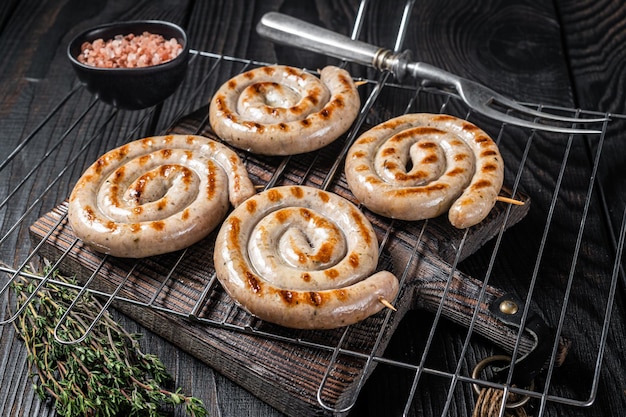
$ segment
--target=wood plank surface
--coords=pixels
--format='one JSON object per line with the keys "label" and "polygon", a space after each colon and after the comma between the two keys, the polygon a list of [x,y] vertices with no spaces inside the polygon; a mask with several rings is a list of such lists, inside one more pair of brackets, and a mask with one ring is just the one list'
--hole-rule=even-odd
{"label": "wood plank surface", "polygon": [[[551,395],[590,400],[589,407],[549,402],[540,410],[545,416],[594,416],[621,415],[626,408],[623,354],[626,337],[623,277],[619,280],[596,394],[588,384],[594,374],[606,303],[606,290],[614,255],[612,245],[626,202],[623,160],[624,127],[616,122],[604,145],[597,177],[605,196],[595,187],[579,253],[574,253],[597,142],[574,141],[570,153],[565,155],[567,139],[508,130],[505,147],[511,161],[519,161],[526,152],[529,156],[520,181],[533,204],[522,224],[507,231],[492,266],[493,241],[459,265],[459,269],[480,278],[493,268],[492,284],[523,296],[529,291],[530,276],[538,274],[532,305],[550,322],[557,322],[562,311],[564,289],[572,275],[573,286],[563,331],[575,341],[567,362],[554,375],[548,390]],[[195,49],[316,69],[335,60],[269,43],[254,34],[254,25],[265,11],[280,10],[348,35],[359,5],[358,1],[214,1],[200,2],[112,0],[98,3],[67,0],[27,1],[2,3],[0,7],[0,48],[7,58],[0,63],[0,107],[1,155],[8,155],[23,144],[24,148],[2,172],[0,193],[3,199],[68,129],[68,123],[79,117],[92,101],[92,96],[80,89],[60,111],[60,116],[39,130],[38,126],[77,83],[63,53],[71,37],[85,28],[109,21],[136,18],[162,18],[185,25]],[[625,67],[623,41],[626,34],[626,10],[621,0],[558,0],[554,2],[483,0],[476,2],[426,0],[415,3],[405,44],[420,59],[481,82],[521,100],[583,109],[626,113],[623,84]],[[31,250],[27,227],[64,200],[83,169],[105,151],[131,139],[165,131],[180,116],[206,105],[207,96],[237,68],[235,64],[204,80],[210,68],[197,65],[180,90],[161,108],[138,112],[117,112],[99,103],[26,183],[29,192],[16,194],[0,211],[3,235],[36,200],[22,228],[0,244],[1,261],[17,265]],[[278,416],[282,413],[134,321],[115,313],[129,329],[146,334],[142,344],[162,357],[184,390],[202,398],[214,416]],[[450,370],[460,365],[465,370],[494,350],[492,343],[473,343],[468,351],[463,350],[466,333],[462,326],[437,322],[430,311],[409,311],[399,324],[387,350],[390,358],[418,364],[430,326],[437,324],[428,364]],[[15,416],[53,416],[51,406],[36,399],[27,373],[25,353],[11,326],[1,326],[0,414]],[[401,415],[415,373],[382,364],[370,377],[351,415]],[[476,399],[469,383],[451,387],[448,379],[426,374],[420,380],[407,415],[470,415]],[[389,48],[393,41],[403,2],[370,0],[361,38]],[[367,118],[371,125],[404,111],[404,101],[385,93]],[[356,77],[376,78],[376,73],[363,67],[348,65]],[[67,169],[40,200],[39,195],[65,165]],[[491,133],[498,134],[498,124],[476,118]],[[72,161],[75,150],[96,135],[90,145]],[[441,409],[448,396],[452,396],[452,410]],[[555,182],[563,181],[557,196],[553,194]],[[508,174],[514,175],[519,167],[513,162]],[[606,216],[600,200],[604,199],[608,208]],[[553,199],[556,214],[549,217]],[[546,220],[551,219],[551,228],[545,232]],[[566,155],[566,168],[560,170]]]}

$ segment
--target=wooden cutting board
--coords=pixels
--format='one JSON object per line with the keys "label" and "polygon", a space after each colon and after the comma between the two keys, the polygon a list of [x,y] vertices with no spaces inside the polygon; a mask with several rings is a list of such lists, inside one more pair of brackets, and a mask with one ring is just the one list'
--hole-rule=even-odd
{"label": "wooden cutting board", "polygon": [[[58,206],[35,222],[29,230],[35,244],[43,243],[38,253],[54,261],[62,257],[61,268],[65,274],[74,274],[83,283],[90,279],[89,288],[115,293],[120,300],[114,306],[138,322],[209,365],[287,415],[304,416],[341,414],[353,404],[360,388],[376,366],[371,355],[381,355],[402,318],[411,309],[437,310],[443,300],[443,316],[462,325],[468,324],[476,306],[480,310],[473,330],[507,351],[512,351],[518,333],[489,313],[488,305],[504,293],[489,286],[481,303],[476,302],[483,284],[449,266],[466,258],[499,232],[523,220],[530,205],[516,206],[498,203],[484,222],[465,231],[452,228],[445,216],[425,222],[402,222],[380,217],[363,210],[374,226],[382,247],[379,268],[392,271],[401,281],[401,291],[395,303],[396,312],[387,309],[353,326],[334,330],[306,331],[287,329],[255,319],[235,305],[216,280],[212,263],[213,240],[217,232],[184,251],[138,260],[106,257],[91,250],[76,239],[66,220],[66,203]],[[253,182],[259,186],[299,184],[326,188],[356,203],[340,170],[334,173],[334,166],[344,144],[340,140],[318,152],[290,158],[261,157],[240,152]],[[206,121],[207,109],[202,108],[180,120],[168,133],[202,135],[215,138]],[[532,341],[523,339],[522,351],[531,349]],[[528,202],[528,197],[516,196]],[[333,180],[325,182],[332,173]]]}

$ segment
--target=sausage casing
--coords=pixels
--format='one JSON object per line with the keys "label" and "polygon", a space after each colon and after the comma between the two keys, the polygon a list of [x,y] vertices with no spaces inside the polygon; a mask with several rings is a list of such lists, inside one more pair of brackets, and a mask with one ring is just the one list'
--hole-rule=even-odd
{"label": "sausage casing", "polygon": [[386,271],[376,272],[378,260],[378,242],[370,222],[352,203],[335,194],[306,186],[284,186],[270,189],[252,197],[233,211],[224,222],[216,239],[214,260],[217,276],[228,294],[245,309],[258,318],[287,327],[306,329],[328,329],[353,324],[383,309],[380,297],[392,302],[398,291],[398,282],[394,275]]}
{"label": "sausage casing", "polygon": [[335,140],[348,130],[358,114],[360,106],[360,98],[354,82],[347,71],[333,66],[328,66],[321,70],[319,78],[304,71],[293,67],[276,65],[257,68],[235,76],[221,86],[210,101],[209,116],[210,123],[215,133],[226,142],[235,147],[258,154],[271,155],[293,155],[317,150]]}
{"label": "sausage casing", "polygon": [[406,220],[419,220],[436,217],[447,211],[451,224],[458,228],[466,228],[481,222],[493,207],[502,186],[504,174],[504,164],[496,143],[482,130],[473,124],[449,115],[425,114],[407,114],[389,120],[371,129],[360,136],[351,147],[346,158],[345,171],[347,182],[354,195],[369,209],[384,216]]}
{"label": "sausage casing", "polygon": [[119,257],[139,258],[178,250],[188,246],[207,236],[227,214],[230,202],[235,206],[256,192],[238,155],[226,146],[205,137],[190,135],[171,135],[143,138],[112,150],[103,155],[87,169],[76,184],[69,198],[68,219],[76,235],[97,251]]}

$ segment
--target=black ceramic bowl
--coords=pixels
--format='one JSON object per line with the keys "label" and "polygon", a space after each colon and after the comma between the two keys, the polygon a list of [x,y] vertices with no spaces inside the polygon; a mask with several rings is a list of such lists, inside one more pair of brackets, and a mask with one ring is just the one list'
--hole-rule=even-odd
{"label": "black ceramic bowl", "polygon": [[[177,25],[168,22],[146,20],[148,21],[131,21],[108,24],[90,29],[80,34],[71,41],[67,50],[68,57],[75,70],[80,81],[85,84],[88,90],[98,96],[102,101],[122,109],[135,110],[146,108],[158,104],[174,93],[182,81],[185,75],[189,58],[189,46],[185,31]],[[80,53],[82,44],[87,41],[91,42],[100,38],[106,41],[118,35],[134,34],[139,35],[146,31],[163,36],[167,39],[175,38],[183,46],[183,50],[176,58],[161,64],[138,68],[100,68],[80,63],[77,58]]]}

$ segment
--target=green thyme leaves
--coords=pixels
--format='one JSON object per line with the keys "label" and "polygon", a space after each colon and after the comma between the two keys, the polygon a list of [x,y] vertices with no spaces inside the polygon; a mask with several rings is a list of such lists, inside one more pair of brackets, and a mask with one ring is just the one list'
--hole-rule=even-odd
{"label": "green thyme leaves", "polygon": [[[30,371],[33,377],[35,390],[42,399],[53,398],[58,416],[69,417],[81,416],[98,417],[129,416],[140,417],[161,417],[165,408],[184,407],[186,414],[192,417],[203,417],[208,414],[201,400],[183,394],[180,389],[171,391],[172,379],[159,358],[142,352],[138,342],[140,336],[129,333],[106,312],[94,325],[92,329],[84,339],[80,340],[103,307],[98,300],[87,292],[77,299],[78,293],[72,286],[76,282],[54,271],[52,278],[27,305],[27,299],[36,289],[37,280],[20,276],[13,281],[18,307],[26,306],[14,323],[16,330],[27,348]],[[58,324],[57,335],[61,340],[80,341],[73,343],[60,343],[53,335]],[[66,320],[60,320],[67,313]]]}

